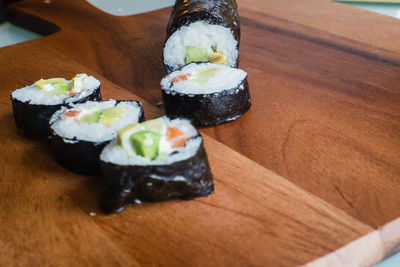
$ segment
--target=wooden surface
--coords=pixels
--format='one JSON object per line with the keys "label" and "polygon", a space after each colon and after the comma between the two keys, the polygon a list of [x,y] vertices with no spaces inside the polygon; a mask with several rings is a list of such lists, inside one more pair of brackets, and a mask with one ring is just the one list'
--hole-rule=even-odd
{"label": "wooden surface", "polygon": [[252,265],[289,266],[308,263],[312,266],[333,265],[349,262],[357,250],[359,265],[372,264],[399,250],[400,236],[398,229],[400,213],[400,39],[400,21],[325,0],[290,1],[286,0],[254,0],[238,1],[242,25],[240,67],[248,72],[253,106],[248,114],[232,123],[202,129],[215,180],[216,192],[210,197],[187,202],[179,201],[131,206],[120,214],[105,216],[97,210],[102,185],[100,177],[84,177],[68,172],[56,164],[46,144],[24,138],[18,134],[13,122],[9,95],[12,90],[43,77],[61,76],[68,77],[80,72],[90,73],[101,79],[104,98],[143,100],[147,118],[162,114],[162,109],[155,107],[161,100],[159,81],[164,74],[161,55],[170,9],[126,17],[116,17],[104,13],[84,1],[52,1],[24,0],[11,5],[10,19],[15,23],[47,33],[59,31],[46,37],[0,49],[0,104],[2,127],[0,132],[3,148],[0,158],[0,196],[1,200],[0,245],[0,265],[76,265],[82,263],[86,265]]}

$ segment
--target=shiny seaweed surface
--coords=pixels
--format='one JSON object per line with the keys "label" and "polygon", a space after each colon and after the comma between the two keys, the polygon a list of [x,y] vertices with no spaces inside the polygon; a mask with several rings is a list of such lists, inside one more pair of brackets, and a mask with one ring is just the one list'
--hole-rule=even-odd
{"label": "shiny seaweed surface", "polygon": [[105,186],[104,193],[102,198],[101,207],[104,212],[109,213],[121,211],[126,206],[132,203],[145,201],[150,202],[178,199],[190,200],[196,197],[206,196],[214,192],[214,188],[212,175],[205,150],[202,143],[195,155],[187,160],[179,161],[169,165],[147,166],[123,166],[101,161],[100,165],[105,178]]}
{"label": "shiny seaweed surface", "polygon": [[[237,4],[235,0],[177,0],[175,4],[168,23],[165,43],[173,33],[183,26],[186,26],[197,21],[204,21],[210,24],[223,26],[229,28],[232,32],[234,37],[237,42],[237,49],[239,49],[240,39],[240,20],[237,9]],[[168,64],[164,64],[164,68],[168,74],[174,70]],[[239,56],[233,66],[234,67],[238,67],[239,61]]]}
{"label": "shiny seaweed surface", "polygon": [[251,105],[250,94],[247,78],[235,88],[216,93],[209,94],[189,95],[175,92],[164,88],[162,91],[163,102],[166,115],[172,118],[183,117],[189,119],[195,126],[208,126],[220,124],[238,119],[250,109]]}
{"label": "shiny seaweed surface", "polygon": [[[36,138],[47,139],[51,136],[51,132],[49,122],[52,115],[59,109],[63,106],[67,106],[68,103],[59,104],[55,105],[38,105],[20,101],[12,97],[12,105],[13,109],[14,121],[18,129],[25,135],[32,138]],[[100,89],[100,86],[89,95],[72,103],[83,103],[87,101],[98,101],[102,100]]]}
{"label": "shiny seaweed surface", "polygon": [[197,21],[202,20],[210,24],[219,25],[230,28],[234,35],[235,39],[239,42],[240,38],[240,21],[237,9],[237,5],[235,0],[177,0],[174,7],[167,26],[167,40],[170,36],[170,35],[183,26],[186,26]]}
{"label": "shiny seaweed surface", "polygon": [[[65,168],[78,173],[86,175],[100,175],[101,173],[99,162],[99,157],[102,150],[111,140],[105,140],[101,142],[95,142],[80,140],[76,138],[71,139],[60,136],[52,130],[51,143],[53,152],[58,163]],[[136,102],[140,107],[139,122],[143,122],[145,118],[141,103],[137,101],[128,101],[131,102]],[[122,101],[117,101],[118,103]]]}

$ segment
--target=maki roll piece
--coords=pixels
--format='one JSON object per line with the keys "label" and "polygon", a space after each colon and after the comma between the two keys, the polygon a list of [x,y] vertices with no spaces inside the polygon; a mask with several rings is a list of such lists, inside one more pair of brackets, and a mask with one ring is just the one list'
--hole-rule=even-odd
{"label": "maki roll piece", "polygon": [[134,202],[139,203],[143,201],[164,201],[174,199],[183,199],[187,200],[211,194],[214,190],[212,176],[202,139],[198,131],[185,119],[176,119],[172,120],[165,116],[138,124],[129,125],[119,130],[117,140],[113,141],[104,148],[100,156],[100,164],[105,180],[105,189],[101,205],[102,209],[107,213],[120,211],[127,205]]}
{"label": "maki roll piece", "polygon": [[164,67],[168,73],[174,71],[191,62],[208,62],[226,65],[232,67],[237,67],[238,63],[240,35],[240,21],[235,0],[176,0],[167,28],[167,36],[163,52]]}
{"label": "maki roll piece", "polygon": [[101,101],[100,85],[100,81],[91,76],[84,74],[77,74],[71,81],[61,78],[41,79],[33,84],[14,90],[11,95],[12,104],[15,124],[21,132],[30,137],[46,139],[50,137],[49,121],[54,112],[62,107],[72,103],[82,103],[90,100],[97,101]]}
{"label": "maki roll piece", "polygon": [[166,115],[173,118],[178,117],[184,117],[192,121],[195,126],[207,126],[219,124],[237,119],[249,110],[251,103],[248,83],[247,80],[247,73],[242,70],[220,65],[209,63],[192,63],[168,75],[162,79],[161,84],[163,101]]}
{"label": "maki roll piece", "polygon": [[144,120],[144,115],[141,103],[136,101],[122,101],[108,100],[110,101],[98,102],[89,101],[82,104],[71,104],[70,108],[63,107],[53,115],[50,122],[52,133],[51,144],[57,161],[64,167],[72,171],[83,174],[90,175],[100,174],[99,156],[104,146],[117,137],[117,130],[133,123],[137,123]]}

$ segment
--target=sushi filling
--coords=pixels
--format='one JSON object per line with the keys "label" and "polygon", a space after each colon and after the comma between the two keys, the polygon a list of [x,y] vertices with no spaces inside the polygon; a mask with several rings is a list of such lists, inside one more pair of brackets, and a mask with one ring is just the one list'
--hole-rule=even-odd
{"label": "sushi filling", "polygon": [[78,74],[71,80],[67,80],[62,78],[40,79],[33,84],[16,90],[12,93],[12,97],[22,102],[27,102],[31,104],[54,105],[73,102],[91,94],[100,86],[100,82],[93,77],[85,74]]}
{"label": "sushi filling", "polygon": [[[190,64],[184,67],[180,70],[172,73],[167,76],[161,81],[161,85],[164,90],[169,90],[185,94],[208,94],[215,93],[230,89],[237,88],[247,76],[247,73],[242,70],[216,64],[208,63],[204,63],[200,64]],[[242,88],[238,87],[243,90],[243,85]]]}
{"label": "sushi filling", "polygon": [[236,63],[238,55],[238,43],[235,39],[230,29],[222,26],[209,24],[203,21],[198,21],[186,26],[182,26],[180,29],[173,33],[167,41],[164,48],[164,64],[168,65],[174,70],[192,62],[209,62],[217,64],[221,64],[233,67]]}
{"label": "sushi filling", "polygon": [[50,122],[52,128],[56,134],[64,138],[82,140],[96,142],[111,140],[117,136],[117,130],[129,124],[137,123],[141,114],[141,108],[139,104],[135,102],[122,102],[118,103],[114,100],[111,100],[103,102],[95,102],[89,101],[83,104],[72,104],[70,109],[62,108],[54,114]]}
{"label": "sushi filling", "polygon": [[188,120],[180,119],[170,120],[164,116],[156,119],[129,125],[119,130],[117,139],[105,147],[100,157],[101,161],[122,165],[162,165],[186,159],[194,155],[198,149],[201,143],[201,138],[198,134],[196,129],[190,124]]}

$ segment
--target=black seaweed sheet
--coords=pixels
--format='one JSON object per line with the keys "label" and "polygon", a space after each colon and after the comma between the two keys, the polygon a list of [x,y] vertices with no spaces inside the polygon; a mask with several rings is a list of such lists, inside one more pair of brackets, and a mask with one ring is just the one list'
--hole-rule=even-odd
{"label": "black seaweed sheet", "polygon": [[72,139],[63,138],[53,133],[51,137],[51,144],[54,156],[59,164],[65,168],[74,172],[86,175],[100,175],[99,156],[104,146],[108,144],[111,140],[100,142],[94,142]]}
{"label": "black seaweed sheet", "polygon": [[[239,49],[240,37],[240,20],[237,9],[237,4],[235,0],[176,0],[173,10],[168,23],[167,29],[166,42],[170,36],[182,26],[187,26],[192,23],[202,20],[210,24],[223,26],[231,29],[231,30],[236,41],[238,42],[237,49]],[[167,73],[173,71],[169,66],[164,64]],[[233,67],[238,67],[238,58],[236,63]]]}
{"label": "black seaweed sheet", "polygon": [[177,0],[174,7],[167,26],[167,39],[178,29],[183,26],[187,26],[194,22],[202,20],[210,24],[219,25],[230,28],[234,35],[234,37],[239,43],[240,39],[240,21],[237,9],[237,5],[235,0]]}
{"label": "black seaweed sheet", "polygon": [[[162,91],[163,102],[166,115],[172,118],[183,117],[189,119],[196,126],[211,126],[235,120],[239,118],[249,110],[251,106],[250,94],[247,79],[247,77],[235,88],[223,91],[219,93],[192,95],[188,95],[176,92],[163,88]],[[244,89],[239,89],[242,85]]]}
{"label": "black seaweed sheet", "polygon": [[[112,140],[107,140],[100,142],[95,142],[80,140],[76,138],[71,139],[62,137],[58,135],[52,130],[51,143],[53,152],[58,163],[65,168],[78,173],[86,175],[97,175],[101,174],[99,162],[99,156],[104,146],[108,144]],[[142,106],[140,102],[136,101],[122,101],[124,102],[134,102],[138,103],[141,109],[139,116],[139,122],[143,122],[145,118]],[[121,102],[121,101],[117,101],[117,103]]]}
{"label": "black seaweed sheet", "polygon": [[[66,106],[71,103],[65,103],[54,105],[41,105],[31,104],[27,102],[23,102],[13,98],[11,98],[15,123],[18,129],[25,135],[32,138],[36,138],[47,139],[51,136],[51,132],[49,122],[52,115],[59,109],[64,106]],[[88,101],[101,101],[102,99],[100,90],[100,86],[94,90],[93,93],[83,98],[73,102],[72,103],[82,103]]]}
{"label": "black seaweed sheet", "polygon": [[121,211],[126,205],[139,201],[146,201],[151,202],[178,199],[190,200],[196,197],[206,196],[214,192],[213,180],[206,153],[202,144],[194,156],[186,160],[176,162],[170,165],[146,166],[121,166],[101,161],[100,165],[105,178],[105,189],[101,204],[101,207],[104,212],[109,213]]}

